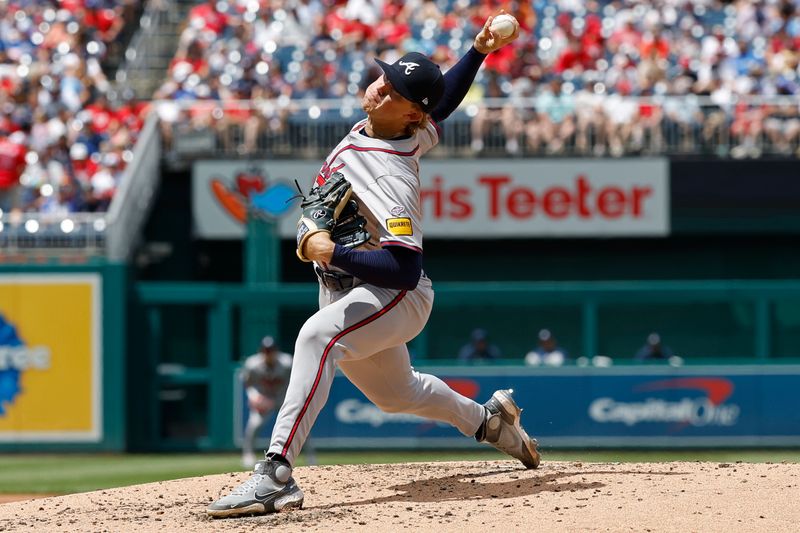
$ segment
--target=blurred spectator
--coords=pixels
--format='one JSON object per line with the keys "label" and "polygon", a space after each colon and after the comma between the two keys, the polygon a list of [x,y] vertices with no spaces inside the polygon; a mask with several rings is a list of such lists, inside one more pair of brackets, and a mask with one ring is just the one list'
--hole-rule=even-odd
{"label": "blurred spectator", "polygon": [[[471,146],[472,150],[476,152],[482,151],[484,147],[484,137],[495,124],[501,125],[504,135],[507,140],[506,148],[509,153],[516,153],[519,149],[516,138],[517,131],[514,121],[514,109],[509,106],[500,104],[490,106],[480,103],[477,113],[471,122],[471,133],[472,137]],[[488,79],[486,89],[480,100],[487,98],[496,100],[504,98],[506,94],[501,87],[500,75],[496,72],[489,72],[487,75]]]}
{"label": "blurred spectator", "polygon": [[606,118],[603,108],[603,102],[605,87],[602,83],[594,82],[588,84],[578,91],[575,97],[576,123],[575,148],[580,155],[587,155],[593,153],[598,156],[603,155],[606,137]]}
{"label": "blurred spectator", "polygon": [[[790,105],[773,105],[766,106],[765,113],[764,130],[778,152],[785,154],[790,154],[792,150],[792,146],[797,146],[800,135],[800,104]],[[797,150],[797,155],[800,156],[800,145]]]}
{"label": "blurred spectator", "polygon": [[668,360],[674,356],[672,350],[667,346],[662,345],[662,341],[660,335],[655,332],[648,335],[645,345],[642,346],[635,355],[635,359],[638,361]]}
{"label": "blurred spectator", "polygon": [[458,360],[463,363],[493,361],[501,358],[502,356],[498,347],[489,343],[486,330],[478,328],[473,330],[470,336],[470,342],[461,348],[458,355]]}
{"label": "blurred spectator", "polygon": [[0,211],[9,212],[20,207],[20,178],[25,167],[26,137],[21,130],[8,135],[0,131]]}
{"label": "blurred spectator", "polygon": [[525,364],[529,366],[561,366],[567,362],[568,358],[567,352],[559,346],[557,340],[550,330],[546,329],[541,329],[538,334],[538,344],[536,348],[525,355]]}
{"label": "blurred spectator", "polygon": [[[535,124],[535,130],[528,128],[528,146],[534,151],[538,151],[540,141],[546,148],[548,153],[554,154],[562,152],[566,144],[570,143],[575,131],[575,121],[574,117],[575,105],[571,90],[573,84],[569,84],[570,90],[564,91],[562,79],[556,77],[551,79],[548,85],[544,86],[536,99],[536,108],[538,120]],[[536,131],[535,136],[531,134]]]}

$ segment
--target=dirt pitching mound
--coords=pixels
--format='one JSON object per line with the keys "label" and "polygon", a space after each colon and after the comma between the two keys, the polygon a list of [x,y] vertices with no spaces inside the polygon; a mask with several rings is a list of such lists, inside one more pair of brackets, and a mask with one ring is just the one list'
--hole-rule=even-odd
{"label": "dirt pitching mound", "polygon": [[0,531],[143,531],[218,532],[278,528],[282,531],[392,531],[409,530],[479,532],[490,530],[521,531],[796,531],[800,520],[800,464],[655,463],[651,464],[544,462],[538,470],[526,470],[512,461],[466,462],[300,467],[294,475],[305,494],[305,508],[275,515],[234,519],[209,519],[205,514],[206,505],[241,482],[250,474],[238,473],[170,481],[0,505]]}

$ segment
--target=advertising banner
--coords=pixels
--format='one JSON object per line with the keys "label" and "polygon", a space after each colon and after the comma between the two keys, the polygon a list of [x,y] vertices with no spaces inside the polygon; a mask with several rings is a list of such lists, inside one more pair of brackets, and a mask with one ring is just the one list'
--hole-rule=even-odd
{"label": "advertising banner", "polygon": [[[630,446],[794,446],[800,444],[800,415],[795,397],[800,381],[800,367],[727,366],[723,367],[634,367],[598,370],[568,368],[550,371],[534,371],[522,368],[475,369],[447,367],[435,369],[421,369],[441,377],[454,390],[481,403],[485,402],[496,389],[512,388],[517,402],[524,410],[522,417],[523,425],[545,446],[607,447]],[[449,425],[402,413],[385,413],[366,399],[343,375],[336,375],[327,403],[315,423],[312,434],[317,447],[468,447],[476,445],[474,439],[466,438]],[[240,442],[247,411],[240,398],[237,404],[236,442]],[[262,432],[261,444],[266,443],[273,427],[271,420]]]}
{"label": "advertising banner", "polygon": [[[576,159],[566,160],[431,160],[421,165],[421,200],[424,233],[426,237],[474,238],[666,236],[670,230],[670,192],[667,159],[637,159],[619,160]],[[278,220],[282,237],[294,237],[298,212],[294,179],[307,189],[320,169],[320,161],[198,161],[193,168],[193,210],[195,236],[207,239],[243,238],[247,211],[251,209],[262,216]]]}
{"label": "advertising banner", "polygon": [[102,439],[101,343],[101,277],[95,274],[56,274],[52,275],[0,275],[0,442],[98,442]]}

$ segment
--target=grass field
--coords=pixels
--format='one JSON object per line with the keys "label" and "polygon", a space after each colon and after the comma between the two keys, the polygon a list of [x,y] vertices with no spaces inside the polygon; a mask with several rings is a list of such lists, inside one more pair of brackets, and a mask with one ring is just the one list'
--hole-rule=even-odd
{"label": "grass field", "polygon": [[[65,494],[165,480],[207,475],[242,470],[240,456],[235,454],[83,455],[70,454],[58,455],[9,454],[0,457],[0,494],[40,493],[51,494]],[[800,450],[747,450],[703,451],[681,450],[674,451],[545,451],[542,458],[546,461],[632,462],[695,461],[730,462],[800,462]],[[482,460],[503,458],[499,453],[489,450],[485,452],[396,452],[392,451],[320,452],[318,457],[320,464],[384,463],[462,460]]]}

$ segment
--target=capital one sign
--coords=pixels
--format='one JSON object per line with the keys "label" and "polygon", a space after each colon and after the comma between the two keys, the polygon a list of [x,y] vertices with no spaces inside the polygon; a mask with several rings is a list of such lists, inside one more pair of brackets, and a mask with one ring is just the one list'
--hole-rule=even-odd
{"label": "capital one sign", "polygon": [[421,164],[422,177],[421,203],[424,216],[424,235],[431,237],[506,237],[567,236],[580,237],[603,236],[662,236],[669,233],[669,199],[668,164],[666,160],[654,159],[607,160],[577,159],[548,161],[532,160],[524,161],[484,160],[450,162],[428,161]]}

